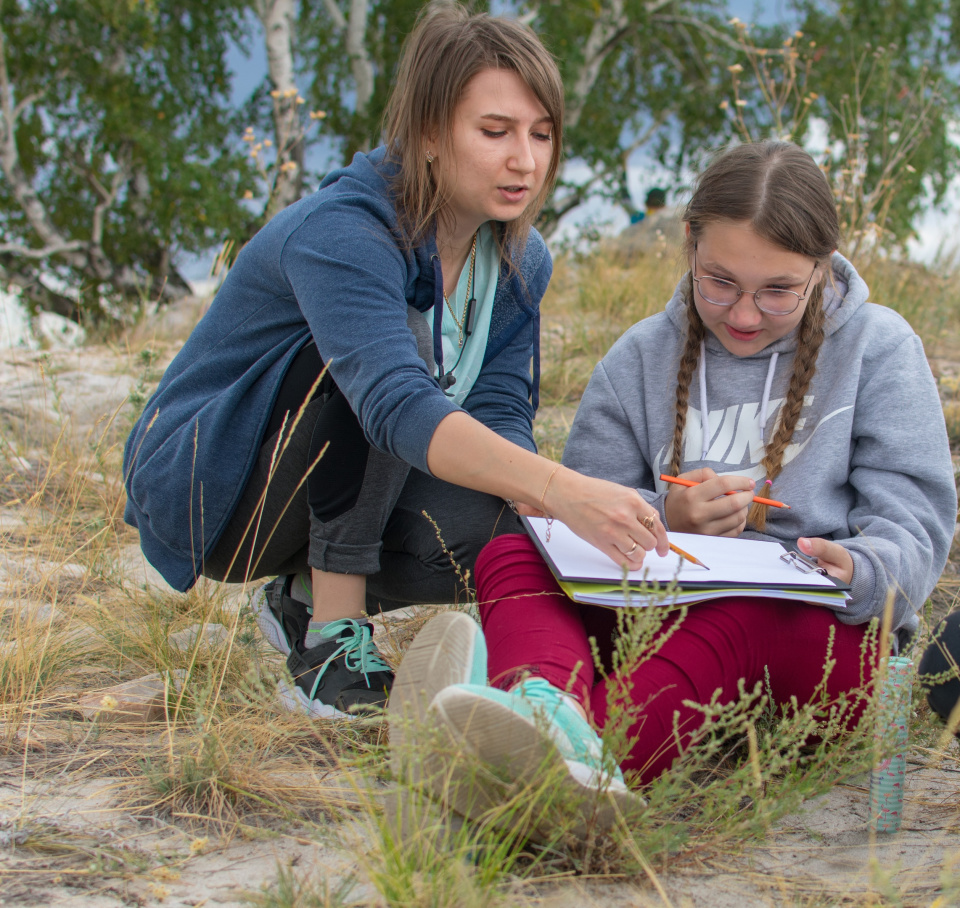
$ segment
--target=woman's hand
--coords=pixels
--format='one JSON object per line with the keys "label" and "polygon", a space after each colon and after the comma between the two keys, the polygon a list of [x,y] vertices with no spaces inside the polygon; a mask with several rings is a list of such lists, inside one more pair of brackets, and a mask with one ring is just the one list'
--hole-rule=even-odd
{"label": "woman's hand", "polygon": [[631,570],[638,570],[642,565],[646,551],[655,549],[663,557],[669,552],[666,532],[656,510],[642,498],[637,491],[609,481],[587,477],[567,468],[561,468],[549,483],[543,503],[546,511],[564,522],[575,533],[602,551],[616,563]]}
{"label": "woman's hand", "polygon": [[799,538],[798,547],[803,554],[816,558],[820,566],[826,570],[827,574],[847,584],[852,582],[854,566],[852,556],[846,548],[834,542],[821,538]]}
{"label": "woman's hand", "polygon": [[728,474],[719,477],[711,468],[702,468],[682,474],[681,478],[689,479],[700,484],[692,487],[670,485],[665,501],[665,512],[668,524],[674,531],[717,536],[738,536],[743,532],[754,493],[755,482],[752,478]]}

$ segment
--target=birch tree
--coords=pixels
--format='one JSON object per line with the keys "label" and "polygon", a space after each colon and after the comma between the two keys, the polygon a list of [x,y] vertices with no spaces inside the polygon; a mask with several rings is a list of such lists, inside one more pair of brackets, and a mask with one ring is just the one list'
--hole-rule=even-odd
{"label": "birch tree", "polygon": [[227,37],[240,29],[239,5],[231,0],[154,0],[149,5],[131,0],[1,0],[0,15],[0,277],[21,287],[30,304],[74,318],[113,318],[124,299],[171,299],[189,290],[174,264],[178,252],[208,249],[246,217],[238,202],[248,167],[231,134],[231,116],[225,101],[229,80],[224,58]]}

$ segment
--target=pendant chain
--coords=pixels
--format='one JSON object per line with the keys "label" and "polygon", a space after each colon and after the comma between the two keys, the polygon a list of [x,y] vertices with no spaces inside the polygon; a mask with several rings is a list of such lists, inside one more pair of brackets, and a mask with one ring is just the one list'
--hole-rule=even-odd
{"label": "pendant chain", "polygon": [[464,333],[465,325],[475,271],[475,263],[477,251],[477,243],[478,233],[474,234],[470,256],[470,270],[468,274],[468,280],[464,302],[463,311],[459,319],[447,294],[444,292],[443,297],[449,311],[458,329],[458,343],[461,348],[464,343]]}

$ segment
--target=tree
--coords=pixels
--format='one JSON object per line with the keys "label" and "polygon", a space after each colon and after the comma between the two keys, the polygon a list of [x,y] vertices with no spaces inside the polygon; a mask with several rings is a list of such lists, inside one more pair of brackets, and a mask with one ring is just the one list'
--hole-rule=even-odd
{"label": "tree", "polygon": [[678,172],[693,150],[722,141],[731,131],[718,107],[725,80],[724,62],[736,47],[736,35],[726,21],[725,3],[720,0],[545,0],[518,9],[555,54],[561,68],[567,95],[566,154],[587,164],[592,177],[578,184],[562,179],[538,226],[547,236],[555,230],[561,217],[591,196],[602,195],[622,202],[627,197],[626,188],[627,161],[636,149],[645,148],[652,157]]}
{"label": "tree", "polygon": [[[112,318],[123,298],[174,297],[188,290],[173,261],[179,251],[198,252],[218,243],[249,217],[240,204],[241,185],[250,180],[250,167],[236,139],[232,112],[227,108],[229,76],[225,62],[226,40],[240,35],[243,21],[238,0],[0,0],[0,163],[4,179],[0,186],[0,277],[21,287],[34,306],[75,318]],[[63,286],[79,289],[79,294],[63,291]]]}
{"label": "tree", "polygon": [[[339,147],[341,161],[348,162],[355,152],[368,150],[380,142],[382,116],[395,75],[403,41],[412,28],[417,15],[425,3],[421,0],[301,0],[300,31],[305,68],[312,77],[308,92],[310,105],[325,112],[321,132]],[[478,12],[487,7],[487,3],[475,3],[474,7]]]}
{"label": "tree", "polygon": [[865,241],[880,247],[900,245],[912,234],[912,223],[926,204],[940,202],[957,167],[960,150],[950,139],[949,126],[960,108],[960,94],[950,70],[956,67],[960,45],[950,23],[948,4],[939,0],[896,0],[879,11],[874,3],[853,0],[829,9],[811,0],[800,0],[796,7],[799,28],[788,31],[782,27],[762,29],[753,37],[739,24],[743,64],[731,65],[733,104],[723,103],[742,138],[755,139],[771,136],[807,143],[815,123],[819,132],[819,158],[834,187],[847,247],[854,255]]}

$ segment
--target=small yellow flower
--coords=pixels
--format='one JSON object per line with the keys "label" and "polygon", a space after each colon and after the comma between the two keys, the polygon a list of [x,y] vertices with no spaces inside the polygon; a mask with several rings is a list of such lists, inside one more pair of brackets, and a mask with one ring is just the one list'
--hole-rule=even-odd
{"label": "small yellow flower", "polygon": [[207,837],[201,837],[194,839],[190,844],[189,849],[192,855],[202,854],[206,848],[209,841]]}
{"label": "small yellow flower", "polygon": [[743,99],[738,99],[735,103],[737,107],[743,107],[747,106],[747,101]]}
{"label": "small yellow flower", "polygon": [[279,89],[275,89],[270,92],[270,96],[275,99],[277,99],[281,96],[281,92]]}
{"label": "small yellow flower", "polygon": [[305,99],[301,96],[297,95],[295,102],[297,105],[301,105],[306,103]]}
{"label": "small yellow flower", "polygon": [[739,73],[743,71],[743,66],[738,63],[727,67],[728,71],[735,74]]}
{"label": "small yellow flower", "polygon": [[116,710],[118,706],[118,702],[114,696],[108,694],[102,697],[100,704],[101,708],[108,711]]}
{"label": "small yellow flower", "polygon": [[725,99],[720,102],[719,107],[722,110],[727,110],[729,107],[729,102]]}
{"label": "small yellow flower", "polygon": [[252,191],[248,189],[243,194],[243,199],[247,200],[251,200],[254,196]]}
{"label": "small yellow flower", "polygon": [[273,144],[271,139],[265,139],[263,143],[264,147],[272,147]]}
{"label": "small yellow flower", "polygon": [[323,119],[327,117],[326,111],[322,110],[316,110],[309,113],[310,119],[317,120]]}

